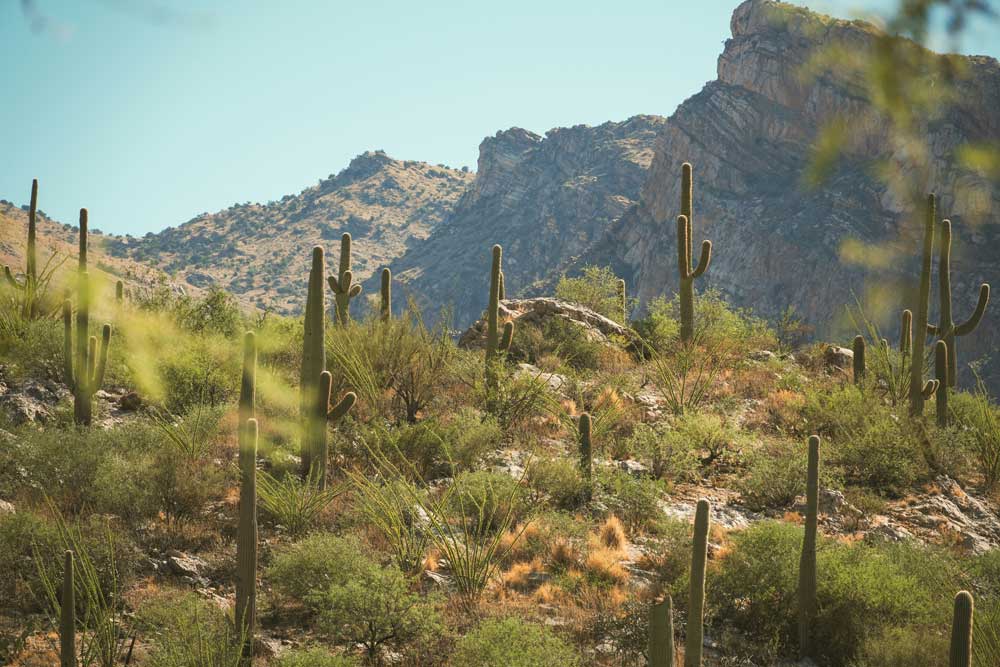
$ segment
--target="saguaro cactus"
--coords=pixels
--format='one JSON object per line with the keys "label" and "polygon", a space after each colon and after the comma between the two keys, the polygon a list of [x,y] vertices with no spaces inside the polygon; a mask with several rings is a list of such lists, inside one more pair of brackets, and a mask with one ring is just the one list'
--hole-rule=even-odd
{"label": "saguaro cactus", "polygon": [[585,482],[587,500],[589,500],[592,494],[593,477],[592,438],[592,419],[590,413],[582,413],[579,418],[579,465],[582,476]]}
{"label": "saguaro cactus", "polygon": [[710,506],[708,500],[702,498],[697,504],[694,525],[688,611],[688,621],[685,648],[685,667],[701,667],[704,637],[704,607],[708,536],[710,524]]}
{"label": "saguaro cactus", "polygon": [[624,279],[619,279],[617,282],[617,294],[619,302],[619,306],[621,311],[621,323],[626,326],[628,322],[628,309],[627,304],[626,283]]}
{"label": "saguaro cactus", "polygon": [[242,643],[240,665],[252,665],[256,614],[256,578],[258,555],[258,527],[256,509],[256,463],[258,443],[258,424],[256,419],[250,417],[241,428],[239,456],[240,480],[239,518],[237,537],[237,572],[235,613]]}
{"label": "saguaro cactus", "polygon": [[28,218],[25,277],[23,283],[18,281],[9,266],[4,266],[3,270],[6,279],[13,287],[33,292],[37,287],[38,280],[37,269],[36,240],[36,220],[38,189],[38,180],[33,178],[31,191]]}
{"label": "saguaro cactus", "polygon": [[325,369],[325,327],[326,319],[323,277],[325,273],[323,251],[321,247],[313,247],[304,320],[303,352],[300,373],[300,397],[301,459],[303,476],[308,476],[312,466],[312,457],[315,451],[314,440],[318,431],[315,421],[315,407],[319,398],[319,376]]}
{"label": "saguaro cactus", "polygon": [[391,280],[391,270],[388,268],[384,268],[381,275],[380,306],[380,312],[382,320],[389,320],[392,315]]}
{"label": "saguaro cactus", "polygon": [[972,667],[972,654],[974,611],[974,601],[972,595],[967,591],[961,591],[955,596],[950,649],[950,667]]}
{"label": "saguaro cactus", "polygon": [[346,326],[350,321],[349,308],[351,299],[357,297],[362,291],[361,284],[353,284],[353,273],[351,267],[351,247],[352,239],[350,233],[344,233],[341,242],[341,249],[339,261],[339,270],[338,275],[328,277],[329,285],[335,296],[335,303],[338,321],[341,326]]}
{"label": "saguaro cactus", "polygon": [[74,396],[74,422],[80,425],[89,425],[92,420],[93,397],[103,382],[106,366],[111,333],[110,324],[103,324],[100,346],[95,336],[89,336],[90,296],[89,279],[87,268],[87,231],[88,217],[86,209],[81,209],[79,229],[79,257],[77,279],[78,294],[77,303],[75,344],[72,317],[72,303],[67,299],[63,305],[64,337],[64,376]]}
{"label": "saguaro cactus", "polygon": [[122,280],[118,280],[116,283],[116,293],[115,297],[117,305],[120,307],[124,304],[124,284]]}
{"label": "saguaro cactus", "polygon": [[901,320],[900,338],[899,349],[903,358],[908,358],[911,353],[912,345],[912,313],[909,309],[902,311]]}
{"label": "saguaro cactus", "polygon": [[64,556],[64,572],[61,599],[59,632],[60,648],[60,667],[76,667],[77,663],[76,648],[76,619],[74,553],[70,550],[66,550]]}
{"label": "saguaro cactus", "polygon": [[650,667],[674,667],[674,645],[672,611],[672,599],[669,595],[664,598],[654,602],[650,608],[648,627],[648,663]]}
{"label": "saguaro cactus", "polygon": [[514,328],[513,322],[505,322],[501,336],[499,325],[499,309],[503,279],[502,270],[502,246],[494,245],[492,249],[492,261],[490,279],[490,291],[487,312],[486,371],[486,379],[488,388],[494,391],[498,384],[497,370],[497,355],[507,351],[511,344]]}
{"label": "saguaro cactus", "polygon": [[319,380],[319,389],[317,397],[316,411],[311,421],[315,430],[312,440],[313,447],[312,458],[313,469],[308,471],[309,478],[315,480],[321,489],[325,489],[327,485],[326,474],[326,464],[328,457],[327,427],[329,423],[336,424],[347,414],[356,402],[356,393],[348,392],[335,405],[331,404],[332,376],[328,371],[322,371]]}
{"label": "saguaro cactus", "polygon": [[947,387],[956,387],[958,369],[957,362],[956,337],[970,334],[977,328],[984,314],[990,298],[990,286],[985,283],[980,286],[977,304],[973,314],[965,322],[956,325],[953,320],[950,261],[952,238],[952,228],[951,221],[946,219],[941,222],[941,242],[939,260],[939,283],[940,301],[938,326],[928,325],[928,334],[939,335],[947,345],[948,359],[948,371],[946,382]]}
{"label": "saguaro cactus", "polygon": [[800,658],[814,658],[814,627],[817,611],[817,582],[816,557],[818,522],[818,479],[820,438],[814,435],[808,439],[808,470],[807,475],[805,531],[800,559],[798,601],[799,646]]}
{"label": "saguaro cactus", "polygon": [[854,338],[852,347],[853,349],[853,368],[854,384],[859,385],[863,382],[866,371],[866,343],[863,335],[859,335]]}
{"label": "saguaro cactus", "polygon": [[936,417],[938,426],[945,429],[949,424],[948,395],[950,390],[948,385],[950,372],[950,351],[947,343],[943,340],[939,340],[935,345],[935,368],[937,387],[935,394],[936,404]]}
{"label": "saguaro cactus", "polygon": [[936,205],[935,195],[930,194],[927,199],[925,218],[921,273],[914,327],[917,333],[912,345],[912,352],[910,370],[910,414],[915,417],[923,415],[925,402],[933,395],[936,383],[924,382],[924,359],[928,326],[929,300],[931,280],[931,269],[935,231]]}
{"label": "saguaro cactus", "polygon": [[681,212],[677,219],[677,235],[678,265],[680,282],[679,289],[681,323],[680,334],[682,342],[687,343],[692,342],[694,335],[694,281],[705,273],[710,264],[712,248],[712,242],[707,240],[702,243],[700,257],[696,268],[692,266],[693,182],[691,163],[684,163],[682,167]]}

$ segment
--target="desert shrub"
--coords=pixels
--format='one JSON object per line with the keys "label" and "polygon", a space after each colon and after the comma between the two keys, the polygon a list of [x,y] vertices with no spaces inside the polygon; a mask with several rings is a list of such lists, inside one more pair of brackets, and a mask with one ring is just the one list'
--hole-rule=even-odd
{"label": "desert shrub", "polygon": [[539,325],[530,323],[519,326],[512,342],[508,357],[511,361],[522,361],[537,365],[545,358],[556,356],[567,366],[578,371],[595,370],[601,367],[604,344],[588,338],[583,328],[569,320],[562,318],[548,318]]}
{"label": "desert shrub", "polygon": [[240,657],[238,632],[222,610],[216,605],[192,592],[175,590],[162,590],[142,602],[137,616],[155,638],[149,658],[150,667],[237,667]]}
{"label": "desert shrub", "polygon": [[132,300],[135,307],[143,311],[168,315],[177,325],[187,332],[198,334],[212,333],[231,338],[242,332],[244,324],[237,301],[233,296],[218,288],[213,288],[204,296],[194,297],[184,294],[178,294],[165,285],[149,292],[141,292]]}
{"label": "desert shrub", "polygon": [[185,343],[159,359],[157,373],[164,406],[172,413],[183,414],[194,406],[205,405],[214,407],[228,403],[236,397],[240,375],[240,362],[236,353],[239,348],[228,340],[222,340],[201,336],[190,336]]}
{"label": "desert shrub", "polygon": [[15,377],[29,377],[40,378],[61,377],[63,365],[63,341],[64,335],[61,321],[54,318],[27,320],[19,318],[10,319],[7,312],[0,311],[0,357],[10,361],[10,370]]}
{"label": "desert shrub", "polygon": [[282,654],[274,663],[275,667],[357,667],[358,662],[349,656],[335,655],[323,648],[315,647],[306,649],[295,649]]}
{"label": "desert shrub", "polygon": [[177,455],[175,449],[163,449],[154,455],[146,479],[148,484],[146,491],[153,496],[154,506],[162,511],[169,522],[181,522],[197,518],[211,500],[219,498],[224,490],[225,471],[205,459],[195,460],[188,460]]}
{"label": "desert shrub", "polygon": [[413,500],[425,497],[425,491],[406,479],[398,479],[387,481],[374,479],[363,472],[351,471],[347,473],[357,496],[357,508],[366,521],[382,534],[399,568],[408,573],[415,573],[421,569],[430,538],[427,528],[419,515],[419,503]]}
{"label": "desert shrub", "polygon": [[455,651],[449,664],[464,667],[496,667],[501,664],[510,667],[548,667],[555,665],[570,667],[580,665],[580,658],[568,644],[544,627],[513,617],[485,620],[476,628],[458,641]]}
{"label": "desert shrub", "polygon": [[313,611],[319,611],[310,601],[312,595],[326,591],[330,586],[341,585],[357,574],[368,557],[359,541],[351,537],[341,537],[328,533],[316,533],[298,542],[285,546],[276,551],[273,561],[266,571],[266,579],[270,581],[278,597],[282,602],[304,604]]}
{"label": "desert shrub", "polygon": [[[851,546],[821,539],[818,555],[818,617],[814,627],[816,643],[824,663],[836,666],[849,664],[867,639],[888,628],[933,622],[950,603],[950,599],[936,600],[936,591],[929,591],[920,573],[928,571],[932,553],[920,552],[925,564],[916,572],[912,567],[918,556],[906,557],[888,548],[862,544]],[[803,534],[801,527],[777,522],[763,522],[733,536],[732,549],[723,556],[707,587],[717,620],[747,634],[762,658],[769,659],[772,651],[785,655],[794,652],[797,641],[797,590],[798,562]]]}
{"label": "desert shrub", "polygon": [[651,424],[641,423],[636,425],[628,439],[626,447],[649,464],[653,476],[658,479],[668,479],[674,481],[688,481],[694,478],[697,472],[699,461],[691,444],[682,433],[661,423]]}
{"label": "desert shrub", "polygon": [[[748,459],[746,469],[737,479],[736,486],[740,493],[743,504],[756,511],[760,511],[771,508],[781,508],[790,505],[797,496],[804,495],[806,488],[808,450],[804,440],[780,440],[769,442],[751,454]],[[820,485],[828,487],[838,485],[834,474],[829,466],[820,466]]]}
{"label": "desert shrub", "polygon": [[657,480],[639,478],[627,472],[616,470],[602,471],[596,475],[600,492],[599,499],[605,503],[612,513],[618,516],[628,527],[631,533],[649,529],[656,525],[656,517],[660,514],[659,501],[663,490],[662,483]]}
{"label": "desert shrub", "polygon": [[604,316],[617,322],[623,324],[623,314],[618,285],[619,279],[610,267],[601,267],[590,265],[582,268],[579,276],[575,277],[561,276],[556,286],[555,298],[585,306]]}
{"label": "desert shrub", "polygon": [[993,489],[1000,480],[1000,409],[992,402],[985,384],[981,378],[977,377],[977,385],[974,393],[952,393],[950,405],[954,415],[955,423],[966,435],[967,448],[974,460],[978,471],[982,476],[987,489]]}
{"label": "desert shrub", "polygon": [[802,409],[806,429],[811,433],[834,438],[838,438],[862,430],[875,414],[885,414],[884,410],[860,389],[853,385],[843,385],[832,390],[818,389],[805,392],[805,404]]}
{"label": "desert shrub", "polygon": [[526,476],[528,484],[538,493],[547,496],[550,503],[558,509],[569,510],[576,509],[586,501],[588,487],[580,471],[578,462],[574,459],[564,458],[555,458],[535,462],[529,469]]}
{"label": "desert shrub", "polygon": [[553,400],[552,393],[546,382],[537,374],[514,372],[505,367],[498,373],[496,390],[489,390],[482,381],[482,362],[477,365],[474,383],[475,391],[473,395],[476,404],[485,406],[488,413],[494,417],[502,433],[509,434],[532,418],[548,412]]}
{"label": "desert shrub", "polygon": [[910,422],[876,414],[862,427],[831,443],[826,449],[826,458],[842,470],[846,481],[867,486],[887,494],[899,494],[909,488],[918,480],[927,474],[931,442]]}
{"label": "desert shrub", "polygon": [[702,464],[707,465],[715,461],[734,448],[740,439],[739,431],[729,420],[719,415],[711,413],[690,413],[676,419],[674,425],[678,437],[686,441],[694,452],[700,452]]}
{"label": "desert shrub", "polygon": [[481,470],[461,473],[454,480],[452,492],[449,496],[449,507],[452,512],[463,517],[469,524],[469,531],[476,533],[484,531],[491,532],[500,530],[509,515],[511,522],[516,523],[523,519],[529,508],[524,487],[515,479],[504,473]]}
{"label": "desert shrub", "polygon": [[376,664],[382,648],[403,649],[410,644],[428,640],[442,629],[440,617],[435,607],[435,599],[411,592],[412,582],[394,565],[382,567],[366,558],[358,563],[354,575],[321,591],[316,591],[309,596],[309,605],[321,611],[320,626],[338,641],[364,646],[369,663]]}
{"label": "desert shrub", "polygon": [[945,634],[926,627],[891,627],[874,636],[868,637],[860,648],[857,657],[850,663],[852,667],[941,667],[946,664],[949,651],[949,640]]}
{"label": "desert shrub", "polygon": [[323,514],[337,496],[343,492],[343,486],[329,486],[322,489],[317,475],[313,473],[303,479],[291,472],[275,477],[266,472],[260,472],[257,477],[258,504],[265,517],[294,537],[302,536],[319,525]]}
{"label": "desert shrub", "polygon": [[[749,310],[732,308],[717,290],[709,290],[695,297],[695,343],[710,349],[727,349],[740,356],[755,349],[773,348],[777,343],[775,336],[764,321],[754,316]],[[670,299],[659,297],[650,302],[644,319],[633,322],[633,326],[642,336],[651,350],[657,352],[664,352],[676,345],[679,339],[680,300],[677,295]]]}

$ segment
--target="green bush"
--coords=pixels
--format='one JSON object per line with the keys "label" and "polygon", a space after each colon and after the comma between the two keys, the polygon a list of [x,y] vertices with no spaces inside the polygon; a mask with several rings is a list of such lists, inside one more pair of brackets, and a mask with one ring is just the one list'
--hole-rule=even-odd
{"label": "green bush", "polygon": [[[754,316],[749,309],[733,309],[717,290],[711,289],[695,297],[695,342],[712,349],[721,348],[730,349],[737,353],[744,353],[759,349],[773,349],[777,344],[776,336],[765,321]],[[652,350],[662,352],[677,345],[679,338],[679,322],[680,304],[678,295],[670,299],[659,297],[650,302],[646,316],[640,320],[633,322],[633,326],[640,334]]]}
{"label": "green bush", "polygon": [[663,423],[650,424],[642,423],[636,425],[628,439],[626,447],[649,465],[652,475],[656,478],[680,482],[694,480],[699,466],[699,460],[689,440],[679,430],[667,428]]}
{"label": "green bush", "polygon": [[320,647],[306,649],[297,649],[284,653],[273,663],[275,667],[356,667],[359,663],[349,656],[335,655]]}
{"label": "green bush", "polygon": [[376,427],[370,432],[369,439],[378,442],[378,451],[402,471],[424,481],[429,481],[454,475],[458,471],[471,469],[484,454],[499,447],[502,433],[493,418],[483,419],[471,409],[460,410],[451,420],[433,418],[414,424],[404,424],[396,428]]}
{"label": "green bush", "polygon": [[932,441],[927,439],[908,421],[875,414],[862,428],[831,443],[826,449],[826,459],[841,468],[846,481],[867,486],[887,494],[900,494],[910,488],[914,483],[928,474],[928,458],[934,456],[931,450]]}
{"label": "green bush", "polygon": [[512,617],[483,621],[478,627],[458,641],[455,651],[449,664],[459,667],[551,667],[555,665],[562,667],[574,667],[581,664],[580,658],[569,645],[546,628]]}
{"label": "green bush", "polygon": [[511,476],[503,473],[481,470],[461,473],[455,479],[449,501],[449,509],[469,524],[468,530],[473,533],[498,530],[505,523],[504,519],[509,515],[514,524],[520,521],[529,510],[525,489]]}
{"label": "green bush", "polygon": [[619,288],[619,279],[610,267],[601,267],[590,265],[582,268],[580,276],[574,277],[561,276],[556,287],[555,298],[585,306],[619,323],[623,323],[623,314]]}
{"label": "green bush", "polygon": [[410,645],[428,641],[442,630],[441,619],[435,607],[437,600],[411,592],[412,582],[395,566],[382,567],[368,559],[361,559],[353,576],[310,595],[308,599],[311,607],[321,610],[321,627],[339,642],[364,645],[369,663],[377,664],[379,654],[385,648],[400,650]]}
{"label": "green bush", "polygon": [[638,478],[627,472],[616,470],[600,471],[597,476],[600,492],[598,498],[606,504],[611,512],[616,515],[633,531],[647,530],[657,526],[657,517],[663,514],[658,503],[664,490],[661,481]]}
{"label": "green bush", "polygon": [[[932,570],[933,554],[929,552],[911,553],[919,547],[885,547],[860,544],[852,546],[822,539],[818,551],[818,614],[815,626],[815,639],[824,663],[834,666],[847,665],[867,640],[888,628],[933,622],[945,615],[951,599],[929,588],[921,574]],[[797,592],[798,562],[803,536],[802,527],[776,522],[763,522],[735,535],[731,549],[721,560],[707,587],[717,621],[747,634],[762,659],[770,659],[772,649],[784,654],[794,654],[797,643]]]}
{"label": "green bush", "polygon": [[164,407],[172,413],[183,414],[198,405],[219,406],[230,402],[235,399],[240,377],[240,361],[237,357],[238,346],[227,339],[202,337],[189,337],[186,343],[160,359],[157,369],[161,387]]}
{"label": "green bush", "polygon": [[[791,440],[779,440],[766,443],[748,457],[747,467],[738,477],[735,484],[740,493],[743,504],[755,511],[787,507],[799,496],[804,495],[806,488],[807,460],[807,449],[805,441]],[[820,473],[820,486],[830,487],[839,485],[830,466],[821,466]]]}
{"label": "green bush", "polygon": [[571,368],[580,371],[600,368],[604,344],[589,339],[581,327],[563,318],[548,318],[541,325],[531,324],[519,325],[507,357],[512,361],[539,364],[545,357],[556,356]]}
{"label": "green bush", "polygon": [[152,667],[235,667],[239,665],[241,639],[225,614],[218,606],[192,592],[165,590],[144,601],[138,611],[138,618],[155,637],[154,644],[149,656],[148,664]]}
{"label": "green bush", "polygon": [[304,604],[312,611],[319,611],[309,602],[316,593],[323,593],[332,586],[342,585],[358,574],[367,558],[365,551],[359,541],[350,537],[339,537],[329,533],[316,533],[300,541],[277,550],[273,561],[266,571],[266,578],[271,584],[281,602]]}
{"label": "green bush", "polygon": [[687,443],[691,450],[702,454],[702,463],[706,465],[718,459],[734,448],[741,438],[739,431],[730,421],[716,414],[708,413],[690,413],[676,419],[674,426],[676,433],[676,437]]}
{"label": "green bush", "polygon": [[1000,408],[993,404],[985,385],[981,379],[977,378],[977,387],[974,393],[953,393],[949,404],[954,415],[955,425],[966,434],[966,449],[975,462],[979,473],[983,476],[984,483],[987,489],[994,489],[1000,481]]}
{"label": "green bush", "polygon": [[547,496],[548,500],[555,508],[565,510],[572,510],[581,506],[586,500],[588,487],[580,471],[577,460],[568,458],[555,458],[534,462],[530,467],[526,475],[528,484],[538,493]]}

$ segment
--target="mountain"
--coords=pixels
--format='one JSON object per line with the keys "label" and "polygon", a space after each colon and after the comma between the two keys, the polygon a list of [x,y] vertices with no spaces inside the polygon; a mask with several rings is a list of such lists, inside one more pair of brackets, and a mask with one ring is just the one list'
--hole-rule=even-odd
{"label": "mountain", "polygon": [[268,204],[238,204],[217,213],[205,213],[177,227],[141,238],[116,238],[108,242],[110,252],[152,264],[197,287],[219,286],[241,297],[245,302],[286,314],[298,314],[303,306],[310,247],[322,244],[331,255],[327,263],[335,261],[341,235],[346,232],[352,233],[354,274],[363,281],[404,253],[409,245],[427,236],[446,216],[474,178],[470,172],[419,162],[395,160],[379,150],[355,157],[346,169],[299,193]]}
{"label": "mountain", "polygon": [[[696,288],[716,287],[737,305],[752,307],[758,314],[775,319],[790,305],[825,336],[855,297],[879,301],[887,315],[916,304],[910,287],[919,273],[920,222],[873,173],[882,160],[905,172],[909,167],[907,148],[892,143],[885,122],[849,80],[828,71],[813,80],[802,79],[803,66],[826,44],[847,44],[853,49],[872,49],[875,29],[864,22],[834,20],[773,0],[750,0],[738,6],[731,20],[732,35],[718,61],[718,78],[682,104],[665,123],[639,204],[618,221],[584,259],[614,266],[636,291],[641,303],[677,290],[675,219],[679,212],[681,163],[694,164],[694,245],[707,238],[715,241],[711,266]],[[971,314],[982,281],[1000,285],[1000,187],[963,166],[957,155],[964,144],[1000,144],[1000,63],[989,57],[962,57],[967,75],[959,80],[956,102],[922,127],[931,151],[931,180],[926,189],[939,194],[938,212],[955,223],[951,281],[958,319]],[[845,154],[827,180],[813,189],[802,184],[818,131],[837,118],[864,130],[865,141],[845,146]],[[994,302],[976,334],[962,339],[962,357],[967,362],[998,349],[1000,303]],[[845,241],[888,248],[896,257],[884,267],[845,261]],[[938,303],[935,285],[931,303]]]}
{"label": "mountain", "polygon": [[534,282],[549,279],[562,265],[585,252],[618,219],[637,202],[651,162],[656,138],[663,128],[665,119],[657,116],[637,116],[622,122],[608,122],[596,127],[581,125],[550,130],[544,137],[516,127],[499,133],[481,142],[476,179],[456,205],[449,218],[392,264],[393,273],[411,296],[427,310],[450,305],[456,326],[463,326],[481,315],[488,289],[488,267],[492,244],[501,243],[505,249],[504,272],[508,293],[528,292]]}

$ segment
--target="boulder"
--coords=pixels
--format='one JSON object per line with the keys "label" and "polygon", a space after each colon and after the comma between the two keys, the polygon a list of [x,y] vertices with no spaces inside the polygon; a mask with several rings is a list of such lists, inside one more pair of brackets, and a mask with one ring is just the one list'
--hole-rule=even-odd
{"label": "boulder", "polygon": [[845,348],[831,345],[824,351],[824,361],[827,367],[844,370],[851,369],[853,366],[854,354],[852,350]]}

